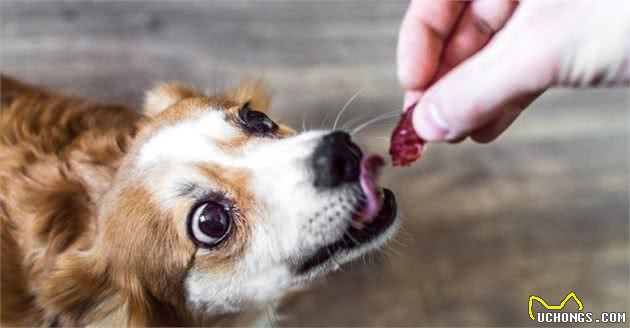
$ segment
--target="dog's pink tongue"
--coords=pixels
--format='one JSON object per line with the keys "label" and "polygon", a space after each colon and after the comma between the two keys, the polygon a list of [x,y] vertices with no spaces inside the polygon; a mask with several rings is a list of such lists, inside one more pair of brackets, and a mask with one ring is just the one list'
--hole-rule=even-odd
{"label": "dog's pink tongue", "polygon": [[380,172],[385,163],[383,157],[376,155],[370,155],[362,160],[360,168],[360,184],[366,198],[365,205],[363,209],[359,213],[359,214],[355,219],[359,225],[367,224],[371,223],[380,210],[382,205],[382,201],[377,190],[377,180],[380,174]]}

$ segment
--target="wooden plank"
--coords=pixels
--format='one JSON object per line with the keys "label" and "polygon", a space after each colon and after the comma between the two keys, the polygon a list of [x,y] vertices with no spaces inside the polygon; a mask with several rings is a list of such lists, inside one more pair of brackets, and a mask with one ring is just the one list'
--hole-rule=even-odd
{"label": "wooden plank", "polygon": [[[347,325],[441,325],[529,325],[525,303],[532,292],[558,300],[574,289],[591,311],[622,311],[629,308],[628,298],[628,90],[551,91],[534,104],[505,136],[491,145],[437,145],[414,167],[387,171],[384,180],[398,195],[405,226],[398,239],[380,253],[346,267],[307,294],[288,303],[279,314],[287,315],[286,325],[342,326]],[[402,1],[279,1],[257,2],[232,1],[192,2],[40,2],[1,1],[2,70],[23,79],[98,100],[139,104],[144,90],[157,80],[176,79],[215,89],[238,80],[243,75],[263,75],[274,89],[276,116],[298,127],[305,116],[308,127],[329,126],[344,102],[358,90],[363,90],[341,122],[361,118],[361,122],[378,114],[399,109],[402,95],[395,78],[395,48],[398,25],[407,3]],[[361,131],[360,139],[375,151],[385,154],[391,121]]]}

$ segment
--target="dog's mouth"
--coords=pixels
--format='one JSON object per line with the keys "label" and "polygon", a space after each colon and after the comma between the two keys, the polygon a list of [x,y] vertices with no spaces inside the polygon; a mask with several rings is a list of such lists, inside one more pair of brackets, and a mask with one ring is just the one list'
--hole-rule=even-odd
{"label": "dog's mouth", "polygon": [[395,221],[397,214],[397,205],[395,197],[392,191],[386,188],[377,187],[377,179],[384,162],[380,156],[370,155],[361,160],[361,171],[359,179],[359,184],[361,188],[362,196],[355,206],[355,211],[341,239],[322,247],[298,266],[297,273],[302,274],[306,273],[312,269],[321,265],[340,253],[358,248],[371,242],[388,230]]}
{"label": "dog's mouth", "polygon": [[384,165],[384,161],[383,158],[377,155],[371,155],[361,160],[360,168],[359,182],[363,196],[357,207],[359,209],[350,222],[352,226],[360,230],[366,225],[371,223],[376,217],[382,207],[384,198],[377,183],[381,170]]}

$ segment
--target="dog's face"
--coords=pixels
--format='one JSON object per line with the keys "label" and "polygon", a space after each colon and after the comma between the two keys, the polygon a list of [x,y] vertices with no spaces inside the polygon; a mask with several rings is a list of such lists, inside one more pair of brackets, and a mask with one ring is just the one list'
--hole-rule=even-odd
{"label": "dog's face", "polygon": [[296,132],[267,116],[268,97],[259,84],[249,84],[217,96],[207,96],[196,90],[173,84],[158,87],[148,94],[146,107],[152,118],[123,166],[102,213],[104,230],[101,241],[113,250],[107,255],[114,263],[114,271],[138,271],[146,287],[156,299],[183,298],[187,311],[214,314],[234,312],[274,302],[291,290],[347,261],[381,245],[396,228],[396,206],[393,194],[374,183],[383,160],[375,156],[365,156],[346,133],[325,131]]}

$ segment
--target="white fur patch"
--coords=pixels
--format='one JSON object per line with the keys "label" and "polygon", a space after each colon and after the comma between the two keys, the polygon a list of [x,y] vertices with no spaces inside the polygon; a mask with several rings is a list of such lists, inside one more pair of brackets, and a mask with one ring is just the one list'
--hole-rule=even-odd
{"label": "white fur patch", "polygon": [[183,162],[204,162],[211,161],[215,163],[230,166],[235,164],[230,157],[221,156],[222,152],[219,147],[215,144],[216,140],[229,140],[243,133],[226,121],[224,111],[217,109],[209,109],[202,113],[191,117],[174,125],[163,128],[153,136],[142,146],[137,163],[139,167],[147,167],[156,161]]}
{"label": "white fur patch", "polygon": [[[283,139],[259,138],[250,140],[241,152],[227,152],[215,143],[220,140],[230,140],[242,134],[240,130],[225,119],[225,114],[220,110],[210,109],[203,113],[159,130],[142,145],[135,164],[146,177],[146,181],[159,204],[165,210],[175,207],[181,199],[181,185],[192,183],[205,190],[222,192],[214,181],[196,171],[194,164],[205,164],[247,170],[250,176],[248,191],[253,194],[255,207],[249,217],[253,228],[243,258],[234,259],[234,265],[230,271],[203,271],[194,265],[185,279],[187,301],[192,310],[213,314],[251,310],[277,301],[291,289],[331,269],[331,264],[351,259],[382,243],[394,229],[369,243],[349,252],[337,254],[334,259],[304,276],[297,276],[294,268],[321,247],[342,238],[347,228],[351,209],[344,207],[346,213],[336,215],[343,207],[328,208],[349,192],[350,188],[337,188],[333,190],[317,190],[313,185],[313,174],[311,166],[311,155],[322,138],[329,131],[313,131]],[[209,251],[200,248],[195,256],[202,259]],[[186,219],[182,218],[178,221],[185,225]]]}
{"label": "white fur patch", "polygon": [[224,273],[218,274],[210,272],[200,272],[193,269],[187,277],[185,283],[188,293],[187,297],[189,305],[195,310],[212,315],[220,313],[232,313],[240,311],[245,308],[258,308],[279,300],[293,284],[292,274],[286,266],[279,265],[271,267],[269,271],[257,271],[244,265],[235,273]]}

